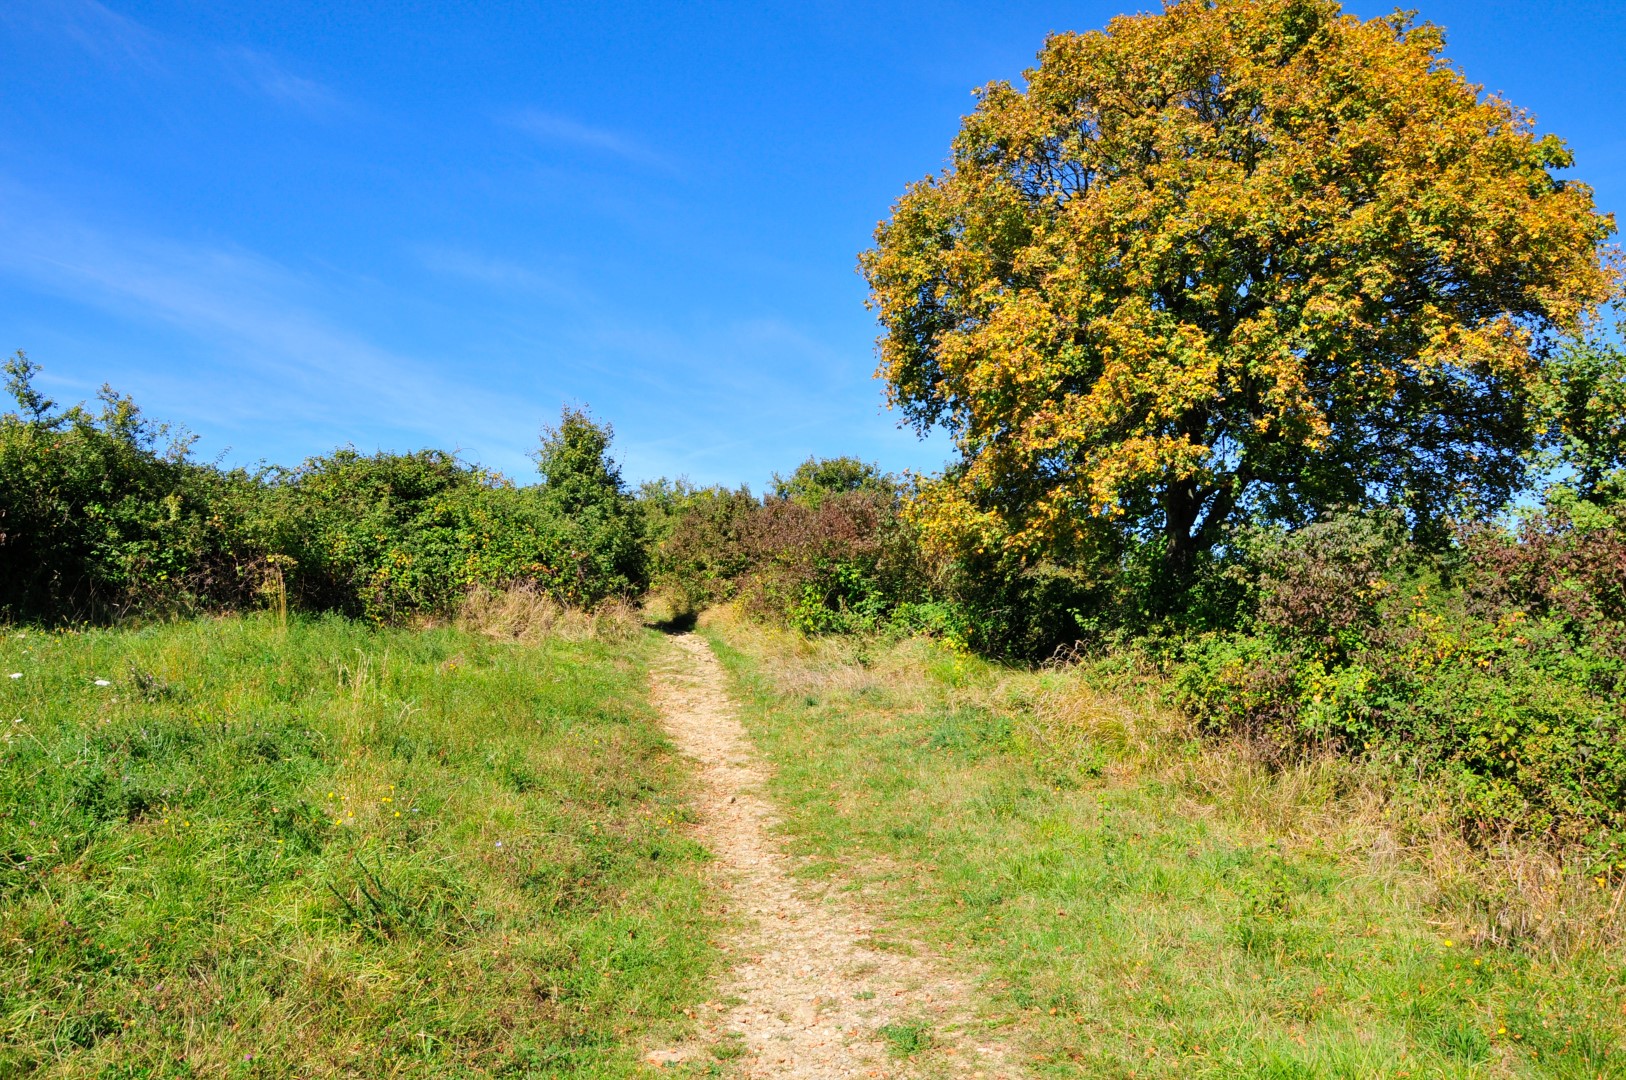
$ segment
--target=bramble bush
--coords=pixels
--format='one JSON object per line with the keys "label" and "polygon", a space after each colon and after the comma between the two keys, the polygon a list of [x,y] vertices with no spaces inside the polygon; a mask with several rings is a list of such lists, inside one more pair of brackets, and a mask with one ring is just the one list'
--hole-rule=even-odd
{"label": "bramble bush", "polygon": [[104,388],[99,414],[80,406],[60,409],[33,386],[38,367],[19,354],[4,367],[17,409],[0,420],[0,616],[39,621],[99,621],[135,614],[179,613],[252,606],[273,592],[298,609],[338,612],[386,623],[448,613],[475,587],[527,586],[569,606],[590,607],[613,596],[636,596],[647,584],[645,520],[608,453],[613,431],[580,412],[567,410],[557,427],[547,429],[536,455],[542,483],[524,486],[439,451],[365,455],[346,448],[296,467],[225,471],[191,458],[191,441],[147,420],[132,402]]}
{"label": "bramble bush", "polygon": [[365,456],[348,449],[268,477],[258,515],[247,522],[259,548],[283,556],[291,603],[313,610],[333,610],[385,622],[450,611],[474,587],[502,588],[523,583],[571,606],[590,607],[612,596],[637,594],[645,582],[642,520],[607,455],[610,433],[579,412],[567,412],[558,428],[549,429],[537,457],[545,480],[528,488],[439,451]]}
{"label": "bramble bush", "polygon": [[747,488],[730,489],[719,486],[699,488],[681,480],[648,482],[640,489],[638,503],[644,512],[650,549],[651,576],[658,586],[672,593],[680,605],[690,612],[733,599],[754,562],[746,538],[748,523],[758,504]]}
{"label": "bramble bush", "polygon": [[641,500],[650,507],[657,581],[691,608],[735,599],[758,615],[782,620],[806,633],[848,633],[941,628],[947,621],[942,604],[933,602],[911,529],[899,513],[903,488],[897,480],[854,458],[808,459],[788,477],[776,475],[772,492],[759,502],[747,489],[693,488],[683,483],[647,485]]}
{"label": "bramble bush", "polygon": [[19,410],[0,415],[0,615],[28,619],[108,619],[138,611],[171,612],[227,605],[245,600],[241,538],[222,509],[237,503],[250,482],[241,472],[225,473],[190,460],[190,438],[147,419],[131,400],[103,387],[97,412],[82,405],[62,409],[34,388],[38,367],[20,352],[4,363],[7,387]]}
{"label": "bramble bush", "polygon": [[1509,828],[1594,847],[1597,860],[1626,870],[1626,646],[1621,574],[1626,570],[1626,516],[1618,511],[1583,528],[1560,508],[1549,506],[1513,528],[1484,525],[1465,530],[1446,552],[1419,552],[1393,520],[1345,513],[1291,533],[1252,538],[1253,612],[1238,629],[1192,636],[1166,649],[1177,702],[1209,730],[1247,735],[1272,754],[1319,748],[1365,757],[1425,778],[1470,830],[1489,837]]}

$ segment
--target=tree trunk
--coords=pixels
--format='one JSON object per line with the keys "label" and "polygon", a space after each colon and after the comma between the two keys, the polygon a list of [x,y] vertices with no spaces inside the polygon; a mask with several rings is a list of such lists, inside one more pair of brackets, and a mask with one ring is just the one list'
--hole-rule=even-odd
{"label": "tree trunk", "polygon": [[1159,582],[1157,591],[1165,607],[1176,600],[1190,583],[1198,546],[1197,539],[1193,534],[1200,508],[1200,500],[1190,481],[1171,485],[1164,497],[1166,546],[1163,563],[1163,581]]}

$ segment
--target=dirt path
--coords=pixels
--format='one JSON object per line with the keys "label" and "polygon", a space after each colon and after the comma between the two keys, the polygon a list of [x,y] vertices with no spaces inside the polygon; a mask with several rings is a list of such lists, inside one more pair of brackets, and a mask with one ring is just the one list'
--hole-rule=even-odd
{"label": "dirt path", "polygon": [[675,637],[669,656],[656,672],[654,692],[666,728],[681,751],[699,764],[698,837],[717,858],[720,885],[732,899],[731,911],[749,926],[745,937],[728,948],[738,960],[719,997],[700,1018],[706,1044],[650,1052],[651,1063],[733,1061],[733,1076],[756,1078],[953,1077],[1017,1078],[1006,1049],[980,1035],[968,987],[925,959],[866,947],[870,926],[849,899],[793,881],[793,860],[782,851],[772,832],[777,817],[763,790],[768,772],[735,715],[720,665],[703,639],[691,634]]}

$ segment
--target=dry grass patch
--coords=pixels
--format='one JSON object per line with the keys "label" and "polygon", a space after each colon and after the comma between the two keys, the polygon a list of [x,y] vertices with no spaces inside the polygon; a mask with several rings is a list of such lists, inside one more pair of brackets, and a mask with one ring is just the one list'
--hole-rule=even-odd
{"label": "dry grass patch", "polygon": [[535,587],[517,585],[500,591],[477,586],[463,601],[455,621],[460,629],[498,640],[534,644],[551,639],[570,641],[626,641],[641,631],[643,623],[638,607],[626,599],[610,599],[589,610],[567,607]]}

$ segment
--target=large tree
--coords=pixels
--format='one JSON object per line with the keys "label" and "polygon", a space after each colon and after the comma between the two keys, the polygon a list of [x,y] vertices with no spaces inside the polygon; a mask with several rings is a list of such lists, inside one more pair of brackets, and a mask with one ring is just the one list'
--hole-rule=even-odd
{"label": "large tree", "polygon": [[1530,115],[1471,84],[1442,56],[1442,32],[1399,16],[1362,23],[1330,0],[1186,0],[1155,14],[1114,19],[1104,31],[1050,36],[1022,90],[1000,81],[981,88],[945,171],[909,187],[861,260],[883,328],[880,371],[892,402],[919,429],[946,425],[961,456],[914,504],[927,536],[940,550],[1068,560],[1133,537],[1163,542],[1169,570],[1179,572],[1240,513],[1299,523],[1329,505],[1393,505],[1421,526],[1502,503],[1523,481],[1527,454],[1539,436],[1530,405],[1552,347],[1614,289],[1610,217],[1597,213],[1589,187],[1553,176],[1573,162],[1559,138],[1536,134]]}

